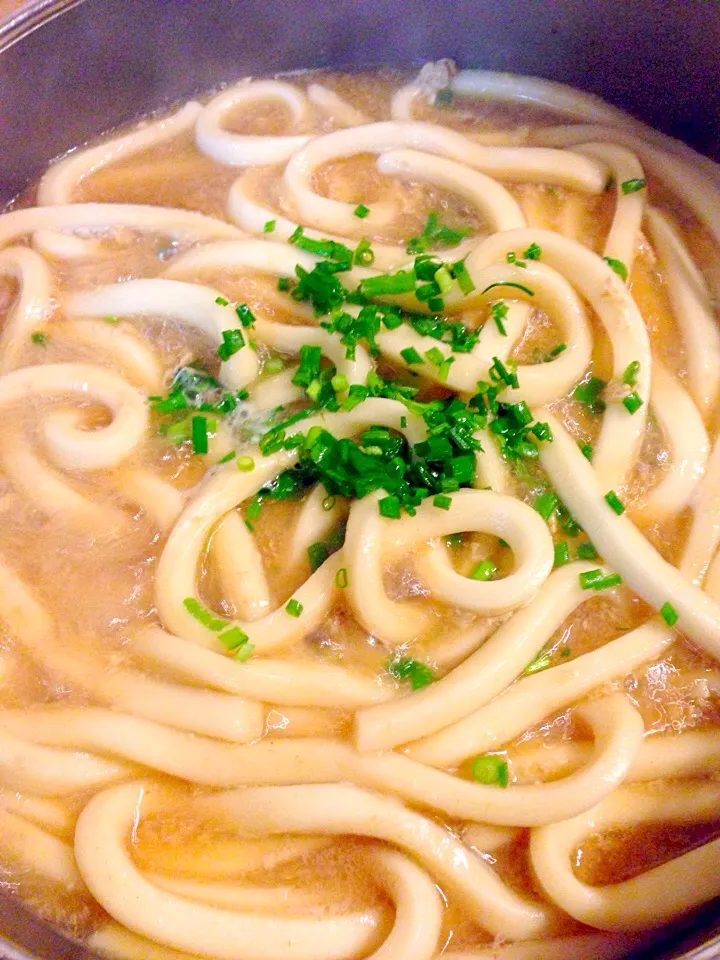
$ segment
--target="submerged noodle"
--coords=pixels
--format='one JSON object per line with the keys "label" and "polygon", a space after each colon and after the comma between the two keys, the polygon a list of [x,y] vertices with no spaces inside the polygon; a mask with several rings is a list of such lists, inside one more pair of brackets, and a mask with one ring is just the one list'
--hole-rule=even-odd
{"label": "submerged noodle", "polygon": [[404,85],[391,74],[246,81],[55,162],[39,181],[35,207],[19,202],[0,218],[0,500],[5,534],[0,559],[0,843],[3,877],[37,910],[102,956],[166,960],[457,960],[622,957],[668,922],[720,894],[720,633],[717,411],[720,347],[716,313],[720,179],[716,168],[596,100],[554,84],[467,70],[441,60]]}

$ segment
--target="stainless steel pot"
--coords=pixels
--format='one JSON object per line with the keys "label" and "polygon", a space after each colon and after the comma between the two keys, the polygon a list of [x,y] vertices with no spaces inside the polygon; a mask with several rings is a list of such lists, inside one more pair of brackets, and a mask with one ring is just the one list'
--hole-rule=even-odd
{"label": "stainless steel pot", "polygon": [[[450,55],[462,65],[548,77],[595,93],[720,161],[720,2],[716,0],[487,0],[275,0],[35,0],[0,25],[0,205],[10,199],[56,155],[134,117],[244,75],[281,72],[310,67],[363,67],[385,64],[409,65]],[[6,960],[91,960],[91,954],[57,934],[0,890],[0,956]],[[711,905],[676,927],[643,954],[643,960],[720,960],[720,905]]]}

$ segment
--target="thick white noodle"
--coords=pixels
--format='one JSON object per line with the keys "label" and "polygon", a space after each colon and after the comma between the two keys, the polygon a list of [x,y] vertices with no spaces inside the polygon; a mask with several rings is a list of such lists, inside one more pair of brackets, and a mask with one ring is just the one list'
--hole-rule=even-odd
{"label": "thick white noodle", "polygon": [[193,126],[202,108],[198,102],[190,101],[175,114],[150,123],[141,125],[128,134],[107,141],[93,148],[75,151],[53,164],[43,176],[38,187],[37,201],[39,205],[71,204],[73,193],[86,177],[109,165],[174,138]]}
{"label": "thick white noodle", "polygon": [[712,781],[686,785],[674,784],[622,788],[588,812],[571,820],[536,829],[531,836],[530,853],[535,874],[547,894],[568,913],[585,924],[607,930],[636,931],[661,924],[720,894],[720,840],[716,839],[626,881],[597,887],[588,886],[574,875],[570,859],[578,845],[591,833],[651,823],[693,824],[716,819],[720,793],[720,786]]}
{"label": "thick white noodle", "polygon": [[309,136],[259,136],[235,133],[227,130],[223,126],[228,114],[238,107],[263,103],[280,103],[290,112],[293,125],[300,126],[306,121],[309,109],[307,98],[301,89],[291,84],[272,80],[259,81],[244,81],[223,91],[204,107],[197,118],[195,133],[197,145],[200,150],[220,163],[233,166],[247,166],[284,163],[297,150],[308,141]]}
{"label": "thick white noodle", "polygon": [[562,184],[592,193],[601,192],[605,182],[605,172],[602,166],[578,155],[548,150],[534,150],[522,147],[486,147],[475,143],[453,130],[432,124],[413,122],[381,122],[332,133],[317,137],[292,156],[283,172],[284,184],[302,222],[317,228],[348,236],[360,236],[368,230],[384,225],[394,216],[394,209],[386,203],[375,202],[366,220],[360,221],[354,214],[354,205],[320,196],[313,188],[313,175],[322,165],[335,160],[363,153],[377,153],[406,148],[443,156],[504,180],[519,180]]}
{"label": "thick white noodle", "polygon": [[3,324],[0,336],[0,375],[16,367],[18,354],[27,344],[34,332],[43,333],[54,312],[52,275],[44,259],[33,250],[18,246],[0,252],[0,277],[17,280],[19,287],[18,295]]}

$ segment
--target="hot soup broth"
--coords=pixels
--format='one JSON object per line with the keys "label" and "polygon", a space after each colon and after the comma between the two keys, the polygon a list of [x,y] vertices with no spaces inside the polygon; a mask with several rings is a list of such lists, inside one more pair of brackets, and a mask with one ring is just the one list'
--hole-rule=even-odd
{"label": "hot soup broth", "polygon": [[3,885],[69,934],[109,957],[278,960],[621,957],[655,928],[720,894],[720,565],[720,461],[714,447],[720,382],[718,177],[712,166],[579,93],[566,112],[528,104],[536,82],[517,80],[518,98],[494,98],[490,79],[440,62],[413,79],[390,72],[244,82],[63,157],[0,218],[0,505],[4,535],[0,555],[0,847]]}

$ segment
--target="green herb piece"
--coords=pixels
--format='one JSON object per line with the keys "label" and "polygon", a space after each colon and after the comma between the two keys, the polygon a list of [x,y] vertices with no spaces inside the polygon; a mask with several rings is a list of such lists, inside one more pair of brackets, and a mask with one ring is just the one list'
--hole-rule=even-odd
{"label": "green herb piece", "polygon": [[310,545],[307,549],[311,569],[314,573],[328,558],[329,554],[329,550],[325,542],[317,542]]}
{"label": "green herb piece", "polygon": [[363,204],[358,204],[354,210],[354,215],[359,218],[362,219],[366,218],[370,212],[369,208]]}
{"label": "green herb piece", "polygon": [[375,255],[371,248],[369,239],[362,238],[355,249],[353,257],[353,262],[358,265],[365,266],[370,266],[375,260]]}
{"label": "green herb piece", "polygon": [[438,89],[435,99],[435,106],[448,106],[452,104],[454,97],[452,89],[449,86]]}
{"label": "green herb piece", "polygon": [[579,544],[577,547],[576,555],[579,560],[591,560],[598,559],[599,555],[593,544],[589,542]]}
{"label": "green herb piece", "polygon": [[503,322],[506,318],[508,313],[508,307],[504,302],[499,302],[492,305],[491,310],[492,318],[499,332],[503,336],[507,336],[507,332]]}
{"label": "green herb piece", "polygon": [[255,644],[245,643],[236,650],[233,655],[235,660],[242,662],[246,662],[249,658],[255,649]]}
{"label": "green herb piece", "polygon": [[470,579],[481,581],[487,581],[491,580],[498,570],[496,566],[491,560],[484,560],[475,565],[470,574]]}
{"label": "green herb piece", "polygon": [[558,567],[566,564],[570,562],[569,547],[567,541],[562,541],[554,544],[554,566]]}
{"label": "green herb piece", "polygon": [[279,357],[271,357],[265,361],[262,371],[264,375],[272,376],[281,372],[285,367],[283,360]]}
{"label": "green herb piece", "polygon": [[475,285],[466,267],[464,260],[460,260],[452,264],[452,273],[455,278],[462,293],[467,296],[475,290]]}
{"label": "green herb piece", "polygon": [[507,788],[509,780],[509,772],[508,763],[498,756],[488,754],[477,757],[473,761],[471,769],[473,779],[477,782],[486,785],[495,785],[502,788]]}
{"label": "green herb piece", "polygon": [[551,667],[551,656],[549,652],[543,652],[541,651],[534,660],[527,665],[523,672],[524,675],[529,676],[543,671]]}
{"label": "green herb piece", "polygon": [[567,349],[567,343],[561,343],[549,351],[545,358],[545,362],[549,362],[559,355]]}
{"label": "green herb piece", "polygon": [[237,468],[242,472],[251,472],[255,467],[255,462],[253,458],[249,456],[241,456],[237,458]]}
{"label": "green herb piece", "polygon": [[230,652],[234,652],[248,642],[249,636],[237,626],[233,626],[219,634],[218,639]]}
{"label": "green herb piece", "polygon": [[423,361],[422,357],[414,347],[407,347],[400,351],[400,356],[402,357],[406,364],[410,365],[422,363]]}
{"label": "green herb piece", "polygon": [[542,254],[542,249],[537,243],[533,242],[523,253],[522,256],[526,259],[536,261],[540,259]]}
{"label": "green herb piece", "polygon": [[571,397],[576,400],[587,405],[592,413],[599,413],[604,409],[605,405],[601,398],[602,393],[607,385],[606,381],[596,377],[590,376],[576,386],[571,393]]}
{"label": "green herb piece", "polygon": [[313,381],[320,377],[322,354],[322,348],[316,345],[304,344],[300,350],[300,364],[298,369],[292,379],[292,383],[298,386],[308,388]]}
{"label": "green herb piece", "polygon": [[189,614],[206,628],[214,632],[220,632],[228,626],[228,621],[218,616],[208,609],[194,597],[188,597],[183,600],[183,605]]}
{"label": "green herb piece", "polygon": [[277,289],[282,292],[286,292],[290,290],[291,282],[290,278],[284,277],[280,277],[277,281]]}
{"label": "green herb piece", "polygon": [[413,292],[415,288],[415,273],[411,270],[401,270],[393,274],[385,274],[364,279],[359,283],[359,290],[362,295],[369,298],[386,295],[392,295]]}
{"label": "green herb piece", "polygon": [[[218,296],[215,300],[215,304],[223,306],[228,306],[229,302],[226,298],[222,296]],[[117,322],[117,318],[106,318],[106,322]]]}
{"label": "green herb piece", "polygon": [[397,680],[409,682],[412,690],[416,690],[428,685],[434,680],[434,675],[431,669],[426,665],[410,657],[402,657],[388,662],[386,666],[387,672]]}
{"label": "green herb piece", "polygon": [[647,183],[644,178],[632,178],[621,183],[621,189],[623,194],[627,195],[638,191],[646,187]]}
{"label": "green herb piece", "polygon": [[380,499],[378,502],[378,507],[380,515],[387,518],[396,519],[400,518],[400,502],[397,496],[391,495]]}
{"label": "green herb piece", "polygon": [[228,360],[244,346],[245,342],[243,334],[241,329],[236,328],[222,331],[222,342],[217,349],[217,355],[224,363]]}
{"label": "green herb piece", "polygon": [[286,605],[285,609],[288,614],[289,615],[296,618],[302,614],[303,609],[303,605],[298,601],[294,598],[291,598]]}
{"label": "green herb piece", "polygon": [[349,386],[349,383],[346,376],[342,373],[338,373],[333,376],[330,381],[333,388],[337,393],[343,392],[347,390]]}
{"label": "green herb piece", "polygon": [[230,461],[235,458],[236,454],[235,450],[231,450],[218,460],[218,465],[226,463]]}
{"label": "green herb piece", "polygon": [[252,328],[255,323],[255,319],[254,315],[247,304],[238,304],[235,308],[235,312],[239,319],[243,328]]}
{"label": "green herb piece", "polygon": [[627,266],[621,261],[617,259],[608,257],[603,257],[603,259],[620,278],[625,282],[628,280],[628,273]]}
{"label": "green herb piece", "polygon": [[445,510],[449,510],[451,506],[452,502],[452,497],[442,494],[437,494],[433,499],[433,505],[438,508]]}
{"label": "green herb piece", "polygon": [[453,279],[447,267],[443,265],[436,270],[433,278],[439,289],[442,294],[448,294],[452,289],[453,283]]}
{"label": "green herb piece", "polygon": [[670,602],[665,602],[659,611],[663,619],[668,626],[672,627],[677,623],[679,616],[677,612]]}
{"label": "green herb piece", "polygon": [[42,346],[47,346],[48,340],[49,339],[47,334],[42,332],[36,331],[31,334],[31,340],[34,344]]}
{"label": "green herb piece", "polygon": [[640,363],[638,360],[634,360],[627,366],[623,374],[623,383],[631,387],[636,386],[638,376],[640,369]]}
{"label": "green herb piece", "polygon": [[534,296],[534,291],[522,284],[511,281],[504,282],[498,281],[489,285],[481,291],[482,295],[486,293],[490,290],[499,287],[508,287],[518,289],[530,296]]}
{"label": "green herb piece", "polygon": [[195,454],[203,455],[208,453],[209,446],[208,441],[208,421],[206,417],[200,415],[191,417],[191,437],[193,448]]}
{"label": "green herb piece", "polygon": [[431,245],[456,246],[467,236],[472,232],[466,228],[454,229],[441,224],[437,213],[431,212],[428,217],[421,236],[410,238],[407,242],[407,252],[412,255],[424,254]]}
{"label": "green herb piece", "polygon": [[348,574],[347,569],[343,567],[339,569],[336,573],[335,580],[335,584],[339,589],[343,589],[347,587],[348,583]]}
{"label": "green herb piece", "polygon": [[545,492],[537,497],[533,505],[534,508],[546,522],[549,520],[558,504],[558,499],[557,495],[551,492]]}
{"label": "green herb piece", "polygon": [[287,241],[308,252],[318,256],[327,258],[332,261],[343,270],[349,269],[352,263],[353,251],[343,244],[329,239],[322,239],[316,240],[305,236],[303,227],[299,225]]}
{"label": "green herb piece", "polygon": [[592,445],[588,444],[579,444],[579,448],[581,452],[586,459],[591,462],[593,457],[593,453],[594,453]]}
{"label": "green herb piece", "polygon": [[336,504],[336,498],[333,496],[328,496],[323,499],[322,504],[323,510],[328,511],[332,510]]}
{"label": "green herb piece", "polygon": [[508,252],[506,255],[506,262],[514,265],[521,268],[526,269],[527,267],[526,263],[522,260],[518,258],[517,254],[514,252]]}
{"label": "green herb piece", "polygon": [[601,569],[593,569],[579,574],[579,584],[582,589],[593,589],[597,591],[611,587],[622,583],[622,577],[618,573],[605,575]]}
{"label": "green herb piece", "polygon": [[435,366],[438,367],[446,360],[445,355],[437,347],[433,347],[425,352],[425,356],[428,361]]}
{"label": "green herb piece", "polygon": [[625,506],[615,492],[612,490],[606,493],[604,498],[613,511],[618,515],[622,515],[625,511]]}
{"label": "green herb piece", "polygon": [[509,360],[507,367],[498,357],[494,357],[492,366],[490,367],[489,374],[492,380],[496,382],[503,382],[508,386],[517,389],[519,386],[518,378],[515,372],[511,369]]}
{"label": "green herb piece", "polygon": [[277,221],[276,219],[272,219],[265,222],[263,229],[264,233],[271,233],[276,229]]}
{"label": "green herb piece", "polygon": [[638,411],[643,404],[643,402],[637,391],[634,391],[627,396],[622,401],[629,414],[632,415]]}

